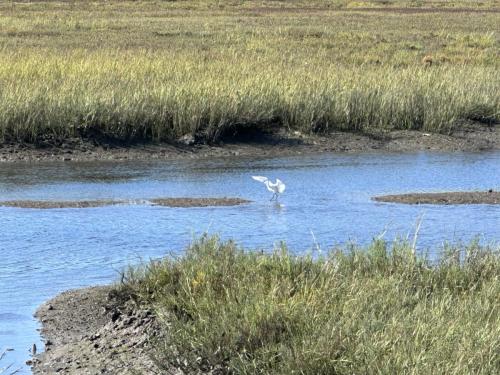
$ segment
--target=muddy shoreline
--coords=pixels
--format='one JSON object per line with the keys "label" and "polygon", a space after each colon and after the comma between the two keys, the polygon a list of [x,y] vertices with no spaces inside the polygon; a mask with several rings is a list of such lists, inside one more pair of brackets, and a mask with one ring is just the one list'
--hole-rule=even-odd
{"label": "muddy shoreline", "polygon": [[282,131],[250,137],[246,139],[234,139],[211,145],[194,143],[188,138],[172,144],[164,143],[124,144],[82,139],[71,139],[59,142],[48,142],[42,145],[24,144],[18,143],[0,144],[0,162],[77,161],[116,160],[165,160],[244,156],[278,157],[329,152],[409,152],[424,151],[447,152],[472,152],[500,150],[500,126],[477,123],[470,123],[461,126],[451,135],[402,130],[368,134],[364,133],[332,132],[325,136],[308,135],[297,132],[288,132]]}
{"label": "muddy shoreline", "polygon": [[168,371],[162,373],[153,361],[150,340],[157,330],[156,319],[151,311],[135,305],[131,299],[125,298],[112,286],[101,286],[65,291],[39,307],[35,315],[42,324],[41,332],[45,345],[45,351],[33,357],[28,363],[32,368],[34,374],[119,374],[143,374],[176,373]]}
{"label": "muddy shoreline", "polygon": [[468,204],[500,204],[500,192],[492,190],[486,191],[458,192],[421,193],[415,193],[379,196],[371,199],[380,202],[384,202],[410,204],[432,204],[445,205]]}

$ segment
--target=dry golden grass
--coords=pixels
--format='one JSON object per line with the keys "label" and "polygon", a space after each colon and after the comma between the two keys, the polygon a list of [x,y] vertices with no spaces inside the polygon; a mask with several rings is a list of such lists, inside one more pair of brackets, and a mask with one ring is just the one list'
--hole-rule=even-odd
{"label": "dry golden grass", "polygon": [[[0,3],[0,140],[35,141],[43,137],[93,136],[97,134],[125,140],[140,139],[170,140],[187,133],[195,133],[210,140],[216,139],[230,126],[273,122],[285,127],[315,132],[332,130],[413,129],[448,132],[461,118],[494,122],[499,120],[499,55],[498,12],[453,13],[443,12],[407,13],[399,10],[379,12],[348,10],[365,4],[341,1],[241,2],[222,1],[218,2],[63,2]],[[436,8],[462,6],[464,2],[411,2],[391,1],[386,4],[372,1],[368,6],[419,6]],[[427,55],[433,56],[431,70],[421,60]],[[483,8],[491,9],[498,2],[486,1]]]}

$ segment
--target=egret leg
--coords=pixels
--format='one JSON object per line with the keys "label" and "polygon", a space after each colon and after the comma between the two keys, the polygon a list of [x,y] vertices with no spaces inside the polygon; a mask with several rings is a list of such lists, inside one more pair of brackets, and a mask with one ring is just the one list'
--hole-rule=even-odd
{"label": "egret leg", "polygon": [[270,200],[271,201],[273,201],[276,196],[277,198],[277,194],[275,192]]}

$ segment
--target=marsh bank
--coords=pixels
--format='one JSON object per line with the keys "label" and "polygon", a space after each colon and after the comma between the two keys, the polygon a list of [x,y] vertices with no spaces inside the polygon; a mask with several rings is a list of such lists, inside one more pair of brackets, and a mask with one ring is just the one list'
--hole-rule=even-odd
{"label": "marsh bank", "polygon": [[175,143],[124,143],[101,140],[76,138],[60,141],[50,139],[46,142],[41,144],[5,143],[0,145],[0,162],[34,161],[82,161],[105,160],[159,160],[192,159],[231,156],[252,156],[273,157],[330,152],[370,152],[374,151],[395,152],[433,151],[453,152],[457,151],[470,152],[500,150],[500,128],[498,124],[489,125],[478,123],[469,123],[459,127],[450,134],[429,133],[420,131],[399,130],[395,131],[363,133],[349,132],[332,132],[325,136],[303,134],[297,131],[283,131],[259,133],[225,139],[219,142],[208,144],[188,138]]}

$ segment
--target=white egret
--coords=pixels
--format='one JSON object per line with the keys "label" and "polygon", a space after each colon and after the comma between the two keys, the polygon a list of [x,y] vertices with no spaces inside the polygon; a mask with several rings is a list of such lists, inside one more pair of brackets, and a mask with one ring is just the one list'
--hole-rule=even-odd
{"label": "white egret", "polygon": [[285,185],[281,180],[277,179],[275,183],[271,182],[267,177],[259,176],[252,176],[253,179],[260,182],[264,183],[264,184],[269,191],[273,193],[273,195],[271,199],[271,201],[275,199],[277,202],[279,194],[282,194],[285,190]]}

